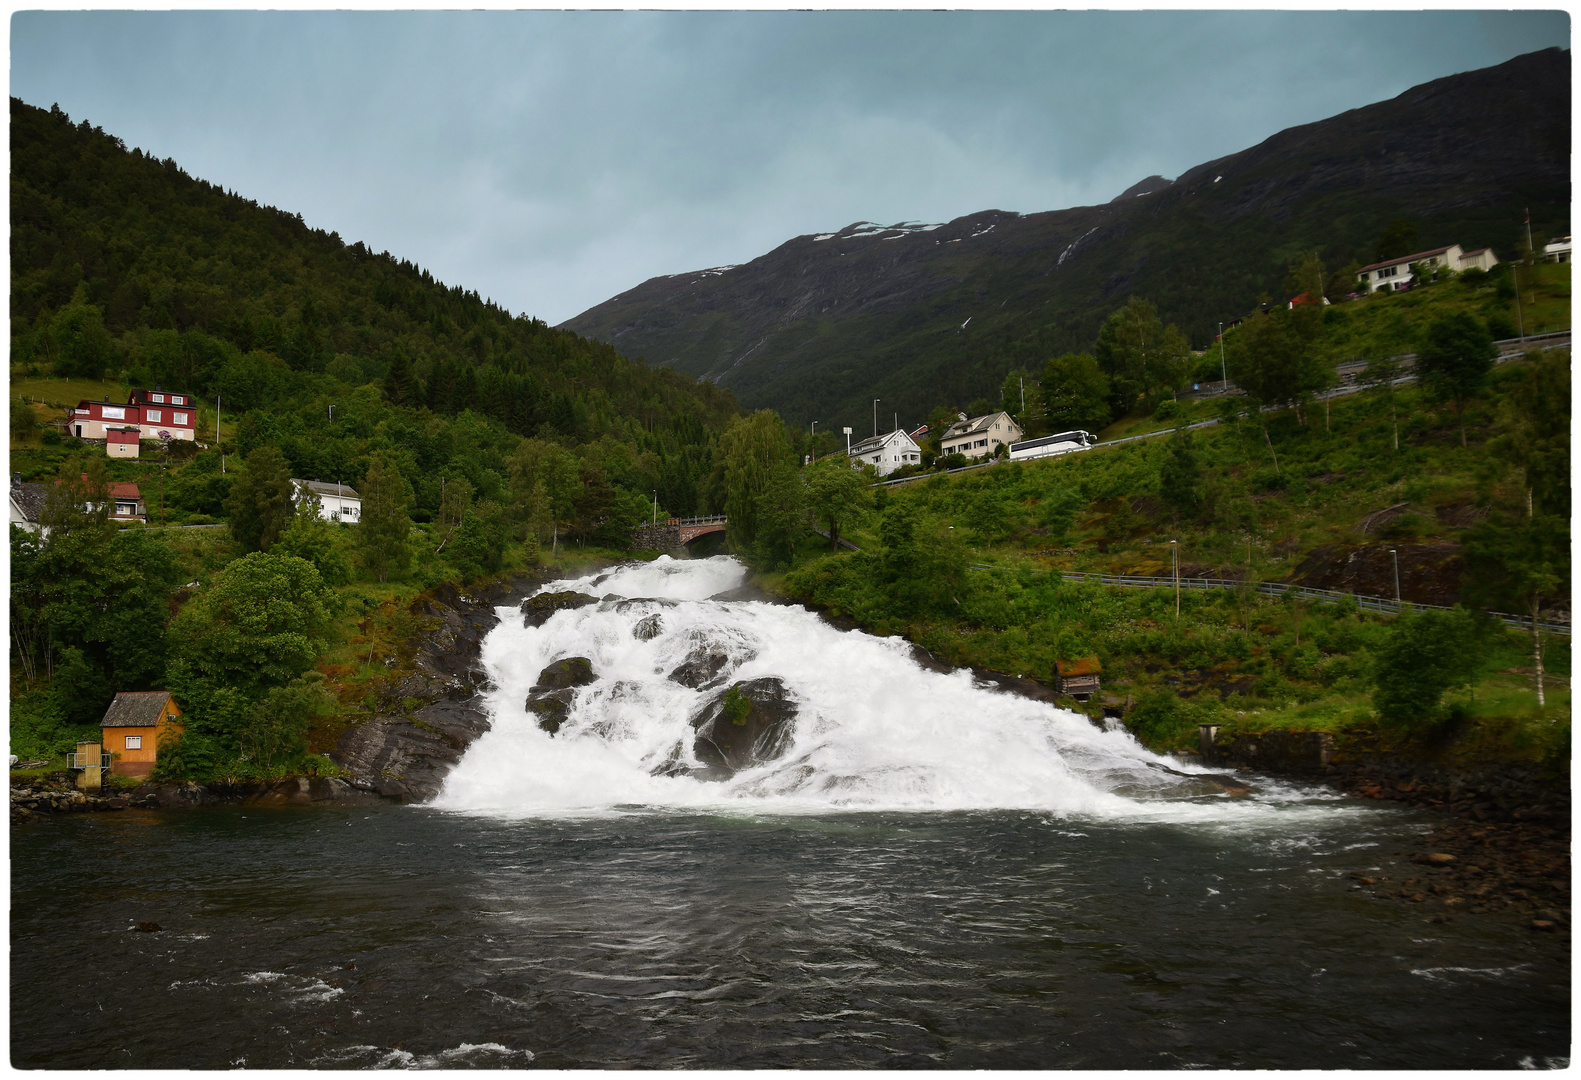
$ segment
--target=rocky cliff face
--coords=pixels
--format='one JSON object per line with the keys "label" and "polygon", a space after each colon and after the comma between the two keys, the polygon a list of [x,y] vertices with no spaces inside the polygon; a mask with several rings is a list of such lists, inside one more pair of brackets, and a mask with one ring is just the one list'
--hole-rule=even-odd
{"label": "rocky cliff face", "polygon": [[1025,215],[990,209],[940,225],[858,223],[834,233],[798,237],[748,264],[653,279],[578,316],[564,326],[615,345],[621,352],[716,381],[750,407],[774,407],[795,424],[817,417],[829,431],[847,423],[865,431],[872,397],[913,423],[938,404],[996,395],[1005,372],[1069,349],[1090,349],[1101,321],[1131,294],[1148,297],[1200,347],[1212,338],[1218,320],[1246,312],[1262,291],[1279,291],[1291,252],[1316,248],[1330,267],[1369,257],[1384,223],[1403,214],[1418,221],[1424,246],[1453,243],[1511,249],[1527,206],[1539,231],[1569,233],[1570,85],[1569,52],[1552,49],[1414,88],[1392,100],[1285,131],[1246,151],[1198,166],[1172,181],[1149,177],[1108,205]]}
{"label": "rocky cliff face", "polygon": [[481,641],[498,622],[494,607],[517,603],[541,582],[540,576],[524,575],[472,593],[446,585],[414,603],[412,610],[429,624],[419,636],[409,670],[383,684],[369,698],[374,715],[343,733],[331,757],[360,786],[399,801],[422,801],[436,796],[446,774],[491,722],[478,697],[488,680],[478,658]]}

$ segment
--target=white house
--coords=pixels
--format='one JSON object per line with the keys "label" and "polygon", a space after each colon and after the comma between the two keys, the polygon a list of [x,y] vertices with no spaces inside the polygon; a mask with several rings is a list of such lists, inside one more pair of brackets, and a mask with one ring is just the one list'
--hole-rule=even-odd
{"label": "white house", "polygon": [[1440,268],[1461,272],[1471,269],[1490,270],[1499,262],[1490,249],[1485,248],[1463,251],[1459,244],[1416,253],[1372,264],[1357,271],[1358,285],[1366,285],[1376,292],[1398,291],[1412,282],[1411,264],[1420,263],[1435,271]]}
{"label": "white house", "polygon": [[1571,262],[1572,236],[1557,237],[1545,245],[1543,255],[1544,261],[1562,263]]}
{"label": "white house", "polygon": [[853,464],[864,463],[873,465],[879,477],[885,476],[905,466],[919,464],[921,460],[921,449],[906,431],[898,430],[863,440],[851,446],[849,454]]}
{"label": "white house", "polygon": [[18,474],[13,474],[10,487],[10,523],[28,532],[39,534],[43,532],[40,521],[40,517],[47,490],[44,484],[24,483]]}
{"label": "white house", "polygon": [[993,455],[999,445],[1012,443],[1021,439],[1024,433],[1005,411],[968,419],[964,413],[958,415],[959,421],[946,430],[941,438],[941,456],[959,453],[968,458],[981,458]]}
{"label": "white house", "polygon": [[360,521],[361,511],[361,496],[353,489],[345,485],[302,480],[293,478],[291,482],[296,488],[299,499],[306,492],[319,499],[319,515],[323,520],[356,523]]}

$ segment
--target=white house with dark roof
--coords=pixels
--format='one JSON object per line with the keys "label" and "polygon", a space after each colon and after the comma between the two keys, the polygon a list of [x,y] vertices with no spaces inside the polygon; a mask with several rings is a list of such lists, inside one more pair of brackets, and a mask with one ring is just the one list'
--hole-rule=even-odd
{"label": "white house with dark roof", "polygon": [[1420,263],[1436,272],[1440,268],[1460,272],[1471,269],[1490,270],[1499,262],[1490,248],[1483,248],[1465,251],[1457,243],[1368,265],[1357,271],[1357,285],[1365,285],[1375,292],[1396,291],[1412,283],[1411,265]]}
{"label": "white house with dark roof", "polygon": [[46,485],[22,482],[19,474],[13,474],[10,487],[10,524],[35,534],[44,535],[40,518],[47,490]]}
{"label": "white house with dark roof", "polygon": [[853,464],[864,463],[873,465],[879,476],[885,476],[905,466],[921,464],[921,449],[908,433],[898,429],[892,432],[869,438],[855,444],[850,448],[849,455]]}
{"label": "white house with dark roof", "polygon": [[1543,259],[1548,262],[1567,263],[1571,261],[1572,241],[1571,236],[1562,236],[1544,245]]}
{"label": "white house with dark roof", "polygon": [[958,421],[943,433],[940,450],[941,456],[959,453],[968,458],[981,458],[993,455],[1001,444],[1007,445],[1022,439],[1025,432],[1003,411],[968,419],[964,413],[958,415]]}
{"label": "white house with dark roof", "polygon": [[347,485],[297,479],[291,479],[300,499],[304,493],[309,493],[319,499],[319,515],[323,520],[351,523],[359,523],[361,513],[361,496]]}

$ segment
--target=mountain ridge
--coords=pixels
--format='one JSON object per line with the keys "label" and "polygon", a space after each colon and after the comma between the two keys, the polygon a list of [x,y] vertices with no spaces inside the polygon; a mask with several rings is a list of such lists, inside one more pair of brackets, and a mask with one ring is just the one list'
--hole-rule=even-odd
{"label": "mountain ridge", "polygon": [[1107,204],[1028,213],[985,209],[926,229],[857,222],[836,232],[800,235],[741,265],[651,279],[561,324],[622,351],[728,387],[748,407],[775,407],[791,422],[858,423],[875,396],[916,420],[934,406],[993,394],[1006,372],[1068,349],[1088,349],[1103,318],[1132,294],[1147,296],[1200,347],[1212,339],[1217,319],[1242,314],[1265,291],[1278,291],[1287,261],[1300,250],[1317,249],[1331,267],[1363,255],[1387,221],[1405,215],[1420,223],[1423,240],[1511,250],[1523,207],[1530,205],[1535,227],[1569,231],[1569,52],[1555,48],[1422,84],[1393,98],[1284,130],[1245,150],[1196,165],[1169,183],[1149,177]]}

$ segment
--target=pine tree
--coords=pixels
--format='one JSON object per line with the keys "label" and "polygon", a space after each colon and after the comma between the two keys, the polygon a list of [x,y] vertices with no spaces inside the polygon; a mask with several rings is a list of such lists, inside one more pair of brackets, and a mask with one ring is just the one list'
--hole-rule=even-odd
{"label": "pine tree", "polygon": [[377,575],[379,582],[387,581],[392,573],[398,576],[405,571],[410,556],[408,541],[411,523],[408,513],[412,498],[410,486],[394,464],[383,453],[375,453],[363,482],[362,516],[357,539],[365,568]]}

